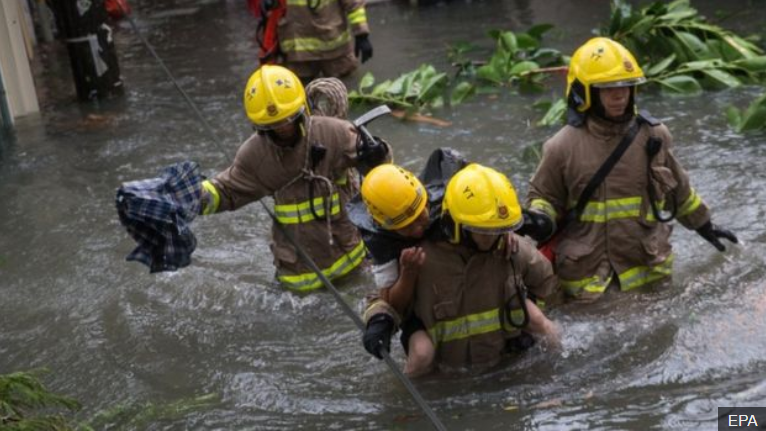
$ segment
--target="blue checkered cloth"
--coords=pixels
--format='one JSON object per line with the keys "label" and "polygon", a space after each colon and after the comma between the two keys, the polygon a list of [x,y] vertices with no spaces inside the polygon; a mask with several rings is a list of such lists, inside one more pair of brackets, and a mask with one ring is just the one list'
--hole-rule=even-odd
{"label": "blue checkered cloth", "polygon": [[163,169],[160,177],[123,183],[117,191],[116,205],[120,221],[138,245],[126,258],[127,261],[138,261],[148,266],[151,273],[162,271],[174,271],[190,264],[192,254],[196,247],[196,239],[189,226],[195,217],[199,213],[203,178],[199,172],[198,163],[187,161],[169,166]]}

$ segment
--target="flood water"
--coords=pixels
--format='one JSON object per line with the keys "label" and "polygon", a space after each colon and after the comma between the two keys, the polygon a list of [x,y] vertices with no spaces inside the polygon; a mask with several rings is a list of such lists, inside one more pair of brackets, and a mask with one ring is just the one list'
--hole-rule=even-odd
{"label": "flood water", "polygon": [[[221,138],[224,148],[218,147],[125,21],[113,29],[127,94],[123,98],[96,104],[77,104],[65,49],[57,44],[40,47],[34,68],[43,114],[20,119],[14,136],[2,138],[0,161],[0,374],[47,366],[46,386],[83,402],[82,421],[110,408],[122,412],[106,422],[105,428],[155,430],[429,429],[430,424],[393,373],[363,350],[359,330],[328,291],[298,297],[277,287],[268,246],[270,219],[257,203],[237,212],[196,219],[193,226],[199,242],[191,266],[175,273],[149,274],[145,266],[123,260],[135,245],[118,222],[113,199],[121,182],[156,176],[163,166],[186,159],[198,161],[208,176],[222,169],[251,130],[241,106],[241,90],[255,66],[254,21],[239,0],[133,0],[135,21]],[[534,350],[484,374],[452,377],[430,376],[414,383],[446,427],[453,430],[560,429],[715,429],[718,406],[766,406],[766,234],[763,221],[766,210],[766,133],[739,135],[728,128],[723,112],[728,105],[747,106],[764,88],[747,87],[690,97],[673,97],[642,91],[639,104],[667,123],[675,138],[676,153],[719,223],[735,231],[742,243],[723,254],[678,224],[673,235],[676,258],[673,288],[658,293],[613,295],[589,307],[564,307],[551,313],[564,332],[561,352]],[[520,30],[544,21],[556,26],[544,43],[569,53],[610,15],[605,2],[488,0],[415,7],[388,1],[368,6],[375,56],[361,71],[373,71],[378,80],[393,78],[426,62],[448,70],[445,49],[452,42],[472,40],[487,52],[492,45],[485,32],[492,28]],[[448,128],[383,118],[370,126],[395,146],[396,161],[418,172],[431,150],[444,145],[461,150],[468,158],[507,172],[523,197],[537,161],[523,154],[557,130],[532,126],[541,114],[531,107],[535,100],[563,92],[561,83],[553,83],[550,94],[483,96],[433,114],[452,123]],[[724,23],[742,34],[762,31],[766,16],[762,2],[693,2],[711,18],[719,10],[738,14]],[[339,285],[346,300],[357,311],[373,277],[364,272]],[[403,364],[403,353],[394,340],[393,358]],[[352,88],[361,76],[360,72],[346,81]]]}

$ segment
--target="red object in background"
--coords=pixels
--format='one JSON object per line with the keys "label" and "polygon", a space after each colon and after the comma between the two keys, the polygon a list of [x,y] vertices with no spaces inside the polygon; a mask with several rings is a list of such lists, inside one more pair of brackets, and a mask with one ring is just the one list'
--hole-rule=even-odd
{"label": "red object in background", "polygon": [[110,18],[117,20],[121,19],[130,14],[131,10],[130,6],[127,2],[127,0],[105,0],[105,8]]}
{"label": "red object in background", "polygon": [[256,31],[256,39],[260,49],[258,54],[259,60],[259,64],[273,64],[278,62],[280,55],[277,29],[279,21],[285,16],[287,7],[286,0],[248,0],[248,8],[258,20]]}

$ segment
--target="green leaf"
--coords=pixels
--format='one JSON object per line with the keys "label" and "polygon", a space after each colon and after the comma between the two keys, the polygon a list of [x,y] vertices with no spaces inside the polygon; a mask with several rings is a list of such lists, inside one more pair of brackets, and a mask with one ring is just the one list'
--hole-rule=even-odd
{"label": "green leaf", "polygon": [[735,130],[739,131],[742,120],[740,110],[734,106],[730,106],[726,108],[726,116],[729,123]]}
{"label": "green leaf", "polygon": [[512,66],[509,72],[510,76],[517,76],[527,71],[539,69],[539,65],[535,62],[531,61],[522,61]]}
{"label": "green leaf", "polygon": [[665,58],[658,63],[652,66],[647,70],[646,75],[649,76],[655,76],[659,74],[668,68],[673,62],[676,58],[675,54],[671,54],[671,55]]}
{"label": "green leaf", "polygon": [[359,90],[363,90],[373,85],[375,81],[375,79],[372,73],[371,72],[367,72],[362,78],[359,84]]}
{"label": "green leaf", "polygon": [[536,123],[537,126],[544,126],[559,125],[563,123],[565,118],[566,109],[567,109],[566,102],[562,97],[551,104],[543,118]]}
{"label": "green leaf", "polygon": [[694,34],[682,31],[676,31],[675,34],[678,39],[687,49],[687,53],[693,55],[695,59],[705,59],[710,58],[710,52],[707,46]]}
{"label": "green leaf", "polygon": [[519,45],[518,45],[516,36],[513,32],[507,31],[502,33],[498,41],[505,51],[510,53],[514,53],[518,51]]}
{"label": "green leaf", "polygon": [[738,131],[742,132],[745,131],[757,130],[766,127],[766,95],[764,95],[755,100],[745,111],[742,115],[741,121],[739,125]]}
{"label": "green leaf", "polygon": [[504,82],[500,73],[493,64],[488,64],[478,68],[476,74],[478,78],[498,84]]}
{"label": "green leaf", "polygon": [[662,85],[663,90],[677,93],[688,94],[696,93],[702,91],[702,88],[698,81],[692,77],[687,75],[677,75],[655,81]]}
{"label": "green leaf", "polygon": [[742,68],[755,73],[766,72],[766,56],[763,55],[759,56],[741,59],[732,62],[731,64]]}
{"label": "green leaf", "polygon": [[532,37],[538,40],[538,41],[542,39],[543,34],[555,27],[551,24],[537,24],[528,29],[526,33]]}
{"label": "green leaf", "polygon": [[383,82],[374,87],[374,88],[370,94],[373,96],[381,96],[388,91],[388,89],[391,85],[391,80],[387,80]]}
{"label": "green leaf", "polygon": [[737,87],[741,85],[741,81],[739,79],[725,71],[718,69],[706,69],[702,71],[709,78],[717,84],[716,86],[721,86],[731,88]]}
{"label": "green leaf", "polygon": [[451,94],[450,101],[450,106],[455,106],[463,102],[467,98],[475,93],[476,87],[472,84],[466,81],[463,81],[456,85]]}
{"label": "green leaf", "polygon": [[535,38],[525,33],[521,33],[517,35],[517,46],[521,49],[527,50],[531,50],[535,49],[539,47],[539,41]]}

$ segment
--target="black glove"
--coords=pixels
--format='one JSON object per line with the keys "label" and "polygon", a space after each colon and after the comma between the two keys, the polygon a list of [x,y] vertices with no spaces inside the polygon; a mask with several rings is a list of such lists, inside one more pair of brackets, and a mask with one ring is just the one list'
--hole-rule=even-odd
{"label": "black glove", "polygon": [[535,211],[531,211],[524,209],[522,212],[524,221],[522,227],[515,232],[519,235],[523,235],[528,236],[536,241],[541,242],[549,238],[553,233],[553,221],[546,215]]}
{"label": "black glove", "polygon": [[390,346],[391,336],[394,329],[394,320],[390,315],[384,314],[377,314],[370,319],[364,332],[363,339],[364,348],[371,354],[379,359],[383,358],[381,351],[382,349],[390,353]]}
{"label": "black glove", "polygon": [[710,221],[709,221],[696,230],[698,234],[713,245],[717,249],[722,252],[726,249],[719,239],[720,238],[724,238],[733,243],[738,243],[738,239],[730,230],[722,228],[714,224]]}
{"label": "black glove", "polygon": [[355,36],[355,44],[354,51],[357,58],[360,58],[361,63],[364,63],[368,60],[373,57],[373,48],[367,34],[363,34]]}
{"label": "black glove", "polygon": [[366,170],[370,170],[385,162],[388,155],[389,147],[381,138],[375,137],[369,137],[367,133],[360,132],[359,139],[357,143],[357,157],[360,164],[364,166],[362,174],[366,174]]}

